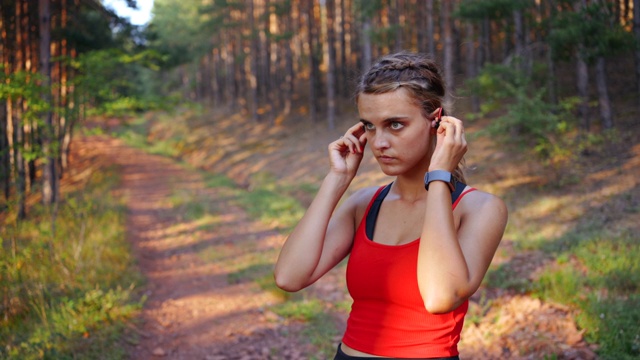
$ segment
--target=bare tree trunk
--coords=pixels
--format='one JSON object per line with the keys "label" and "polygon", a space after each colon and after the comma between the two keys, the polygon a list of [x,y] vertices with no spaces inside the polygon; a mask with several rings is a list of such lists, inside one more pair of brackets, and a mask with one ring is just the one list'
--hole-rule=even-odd
{"label": "bare tree trunk", "polygon": [[416,17],[416,38],[417,48],[419,52],[427,52],[427,43],[426,26],[428,13],[426,7],[426,2],[422,0],[418,0],[415,5]]}
{"label": "bare tree trunk", "polygon": [[[22,220],[26,218],[26,180],[25,163],[23,154],[24,150],[24,129],[21,118],[23,106],[23,102],[22,98],[15,98],[11,104],[11,112],[13,135],[13,153],[14,157],[13,162],[14,168],[15,184],[18,207],[18,218]],[[22,17],[27,15],[22,13],[22,3],[17,3],[16,9],[16,32],[15,30],[16,37],[15,66],[14,68],[16,72],[24,70],[25,55],[24,48],[25,32],[28,30],[23,28],[22,24]]]}
{"label": "bare tree trunk", "polygon": [[556,67],[555,62],[553,58],[553,52],[550,46],[546,54],[547,66],[548,69],[547,74],[547,85],[549,102],[552,104],[558,104],[557,85]]}
{"label": "bare tree trunk", "polygon": [[[54,139],[51,109],[46,109],[44,116],[44,127],[42,137],[42,147],[45,158],[43,166],[42,200],[45,205],[50,205],[57,201],[57,181],[56,170],[52,140]],[[50,21],[51,16],[49,0],[39,0],[39,15],[40,21],[39,25],[40,37],[40,72],[43,78],[42,88],[44,88],[43,95],[45,104],[51,105],[51,75],[50,52],[51,30]]]}
{"label": "bare tree trunk", "polygon": [[[225,99],[224,93],[225,87],[224,88],[225,80],[224,71],[216,71],[215,74],[214,93],[215,91],[215,103],[218,107],[224,103]],[[215,69],[224,69],[225,64],[222,55],[222,47],[217,47],[219,48],[214,49],[214,59]]]}
{"label": "bare tree trunk", "polygon": [[314,3],[310,1],[307,5],[308,44],[309,50],[309,111],[312,122],[316,122],[318,114],[317,100],[318,94],[317,90],[319,81],[318,68],[318,63],[316,51],[316,35],[315,14]]}
{"label": "bare tree trunk", "polygon": [[426,20],[427,24],[426,35],[428,43],[428,53],[432,56],[436,57],[436,46],[434,34],[435,34],[434,27],[434,11],[433,13],[434,7],[433,0],[426,0],[427,12],[426,16],[427,16]]}
{"label": "bare tree trunk", "polygon": [[601,120],[602,127],[605,129],[609,129],[613,128],[613,123],[611,105],[607,87],[606,63],[603,56],[599,56],[596,61],[596,83],[597,87]]}
{"label": "bare tree trunk", "polygon": [[635,59],[635,70],[636,80],[637,98],[639,108],[640,106],[640,0],[633,0],[633,31],[635,36],[636,44],[635,53],[634,51]]}
{"label": "bare tree trunk", "polygon": [[[466,22],[466,71],[468,79],[473,79],[478,75],[478,71],[476,57],[477,57],[476,50],[476,45],[474,28],[474,24],[471,22]],[[471,108],[474,113],[480,113],[480,103],[479,96],[475,93],[471,95]]]}
{"label": "bare tree trunk", "polygon": [[339,67],[340,71],[340,75],[338,78],[338,90],[339,94],[343,96],[347,96],[349,92],[348,87],[349,87],[348,78],[350,64],[347,61],[347,45],[346,41],[347,37],[347,20],[346,5],[345,7],[346,0],[340,0],[340,14],[339,29],[340,57],[340,63]]}
{"label": "bare tree trunk", "polygon": [[[9,147],[7,129],[7,114],[6,101],[0,101],[0,180],[2,183],[2,190],[5,200],[5,204],[9,200],[10,190],[10,170]],[[0,211],[5,209],[3,205],[0,209]]]}
{"label": "bare tree trunk", "polygon": [[363,19],[362,30],[362,72],[364,73],[368,68],[371,64],[373,60],[373,56],[371,34],[371,21],[368,17],[367,19]]}
{"label": "bare tree trunk", "polygon": [[404,47],[403,43],[402,30],[400,20],[400,0],[391,0],[389,12],[389,22],[393,30],[394,38],[394,42],[392,46],[394,52],[400,52]]}
{"label": "bare tree trunk", "polygon": [[267,118],[271,123],[274,119],[275,107],[275,95],[272,86],[275,83],[274,78],[273,64],[271,59],[272,55],[271,26],[271,0],[264,0],[264,12],[265,26],[264,33],[265,41],[264,46],[265,46],[264,69],[266,82],[264,83],[266,95],[266,99],[268,106]]}
{"label": "bare tree trunk", "polygon": [[251,70],[250,81],[250,97],[248,100],[250,103],[250,113],[254,122],[258,122],[259,120],[258,110],[259,106],[258,81],[258,58],[259,46],[256,26],[255,25],[255,15],[254,0],[248,0],[248,16],[251,34],[251,48],[250,63]]}
{"label": "bare tree trunk", "polygon": [[[286,118],[291,112],[295,78],[294,59],[292,45],[293,37],[283,40],[284,52],[284,85],[283,95],[284,99],[283,114],[283,118]],[[284,32],[288,34],[294,34],[293,19],[293,14],[289,12],[284,22]]]}
{"label": "bare tree trunk", "polygon": [[335,129],[336,106],[335,71],[336,54],[335,47],[335,33],[334,29],[335,9],[335,0],[320,0],[321,3],[325,10],[326,20],[323,22],[326,33],[327,63],[327,82],[326,86],[327,92],[327,114],[328,128],[331,130]]}
{"label": "bare tree trunk", "polygon": [[581,126],[584,131],[589,131],[590,127],[590,123],[588,111],[588,83],[589,79],[588,70],[588,66],[581,53],[578,50],[577,62],[576,66],[577,76],[577,85],[578,95],[581,100],[578,106],[578,113],[581,120]]}
{"label": "bare tree trunk", "polygon": [[[524,52],[525,46],[525,42],[524,21],[522,11],[523,10],[517,9],[513,11],[514,25],[514,33],[515,55],[518,57],[522,58],[525,56]],[[524,59],[518,60],[523,61]]]}
{"label": "bare tree trunk", "polygon": [[445,104],[451,104],[452,96],[452,92],[454,88],[454,70],[453,66],[454,62],[454,55],[451,17],[452,5],[452,1],[442,1],[442,24],[444,39],[444,47],[443,66],[445,85],[447,90],[445,94]]}

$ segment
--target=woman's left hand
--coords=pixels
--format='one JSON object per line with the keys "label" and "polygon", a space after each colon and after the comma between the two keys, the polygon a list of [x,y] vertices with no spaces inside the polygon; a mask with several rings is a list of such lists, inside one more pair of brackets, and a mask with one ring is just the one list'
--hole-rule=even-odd
{"label": "woman's left hand", "polygon": [[[429,171],[436,170],[444,170],[452,172],[462,159],[467,150],[467,142],[464,133],[464,127],[461,120],[451,116],[442,116],[439,126],[436,131],[437,137],[437,143],[430,162]],[[431,125],[435,127],[435,121]]]}

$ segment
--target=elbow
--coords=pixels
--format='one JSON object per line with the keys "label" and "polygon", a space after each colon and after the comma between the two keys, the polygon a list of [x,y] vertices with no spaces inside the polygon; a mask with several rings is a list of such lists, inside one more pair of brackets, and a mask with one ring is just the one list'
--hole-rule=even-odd
{"label": "elbow", "polygon": [[276,271],[274,274],[274,280],[277,287],[287,292],[296,292],[302,290],[305,286],[296,281],[289,276]]}
{"label": "elbow", "polygon": [[442,314],[450,312],[456,309],[456,308],[464,301],[453,295],[448,295],[440,294],[442,295],[423,296],[425,309],[432,314]]}

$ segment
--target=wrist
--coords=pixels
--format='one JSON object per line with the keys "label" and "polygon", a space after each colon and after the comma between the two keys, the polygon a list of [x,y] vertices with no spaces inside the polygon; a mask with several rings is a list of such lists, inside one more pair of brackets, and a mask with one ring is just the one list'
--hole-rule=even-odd
{"label": "wrist", "polygon": [[349,186],[354,177],[348,174],[330,171],[325,177],[323,182],[327,185],[338,189],[339,190],[346,190]]}
{"label": "wrist", "polygon": [[440,182],[447,185],[450,191],[453,192],[455,191],[456,181],[452,173],[446,170],[438,169],[434,170],[430,170],[424,174],[424,185],[427,192],[431,183],[436,182]]}

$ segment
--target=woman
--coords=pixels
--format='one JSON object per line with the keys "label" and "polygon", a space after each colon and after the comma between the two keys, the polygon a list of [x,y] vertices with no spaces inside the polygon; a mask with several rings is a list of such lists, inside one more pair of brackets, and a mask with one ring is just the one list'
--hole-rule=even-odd
{"label": "woman", "polygon": [[[507,209],[499,198],[465,185],[460,163],[467,149],[462,121],[442,113],[442,101],[445,93],[442,78],[436,64],[423,54],[399,53],[381,58],[362,78],[357,87],[356,96],[360,122],[348,129],[344,136],[329,145],[330,169],[308,210],[283,245],[275,269],[277,286],[287,291],[298,291],[312,284],[348,255],[347,286],[354,301],[343,340],[334,359],[397,358],[431,358],[458,359],[457,347],[470,296],[478,289],[499,244],[507,222]],[[367,143],[383,171],[396,179],[384,187],[360,189],[335,209],[357,172]]]}

